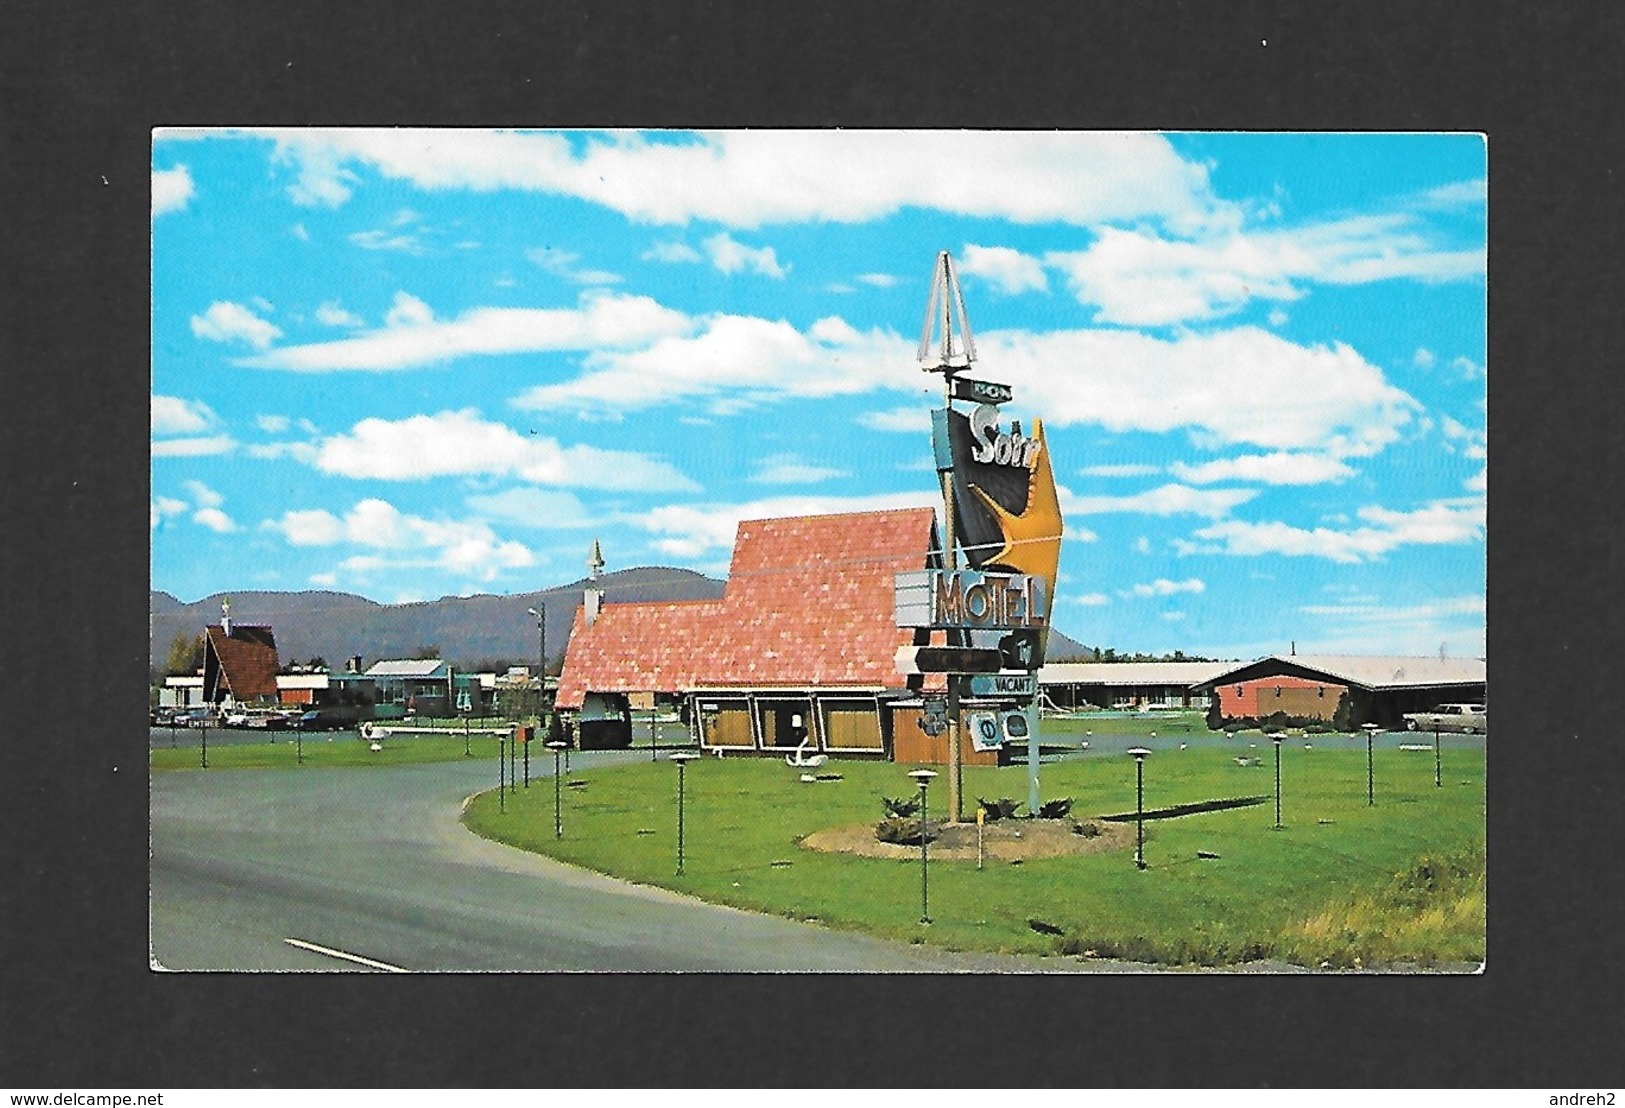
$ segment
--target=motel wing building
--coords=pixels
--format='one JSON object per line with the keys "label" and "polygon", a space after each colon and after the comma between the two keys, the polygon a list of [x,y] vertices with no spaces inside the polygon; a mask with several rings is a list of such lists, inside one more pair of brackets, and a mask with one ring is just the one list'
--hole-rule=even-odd
{"label": "motel wing building", "polygon": [[889,755],[897,729],[907,728],[906,742],[917,742],[918,693],[896,669],[896,651],[916,642],[916,631],[896,626],[894,595],[896,574],[926,569],[937,544],[934,510],[915,509],[748,521],[740,523],[725,593],[721,599],[600,605],[592,595],[575,616],[555,703],[585,726],[591,719],[625,711],[630,700],[686,698],[690,721],[703,748],[725,751],[792,751],[805,740],[809,748],[839,754]]}

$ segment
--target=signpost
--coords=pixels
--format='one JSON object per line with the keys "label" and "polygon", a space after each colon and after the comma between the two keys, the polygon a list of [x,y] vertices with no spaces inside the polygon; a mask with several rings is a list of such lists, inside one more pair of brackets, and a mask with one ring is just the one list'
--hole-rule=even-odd
{"label": "signpost", "polygon": [[898,672],[904,675],[918,675],[930,673],[957,674],[994,674],[1002,668],[1001,657],[996,649],[964,647],[922,646],[903,646],[895,653],[895,661]]}

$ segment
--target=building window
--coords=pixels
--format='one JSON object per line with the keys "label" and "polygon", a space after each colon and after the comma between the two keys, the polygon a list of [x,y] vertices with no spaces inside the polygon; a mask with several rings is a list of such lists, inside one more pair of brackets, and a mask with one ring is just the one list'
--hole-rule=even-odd
{"label": "building window", "polygon": [[1274,690],[1276,698],[1280,698],[1282,694],[1282,689],[1278,685]]}

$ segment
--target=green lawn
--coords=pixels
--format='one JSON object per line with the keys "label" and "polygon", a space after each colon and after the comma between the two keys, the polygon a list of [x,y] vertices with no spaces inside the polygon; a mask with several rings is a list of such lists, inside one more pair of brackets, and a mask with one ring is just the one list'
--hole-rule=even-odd
{"label": "green lawn", "polygon": [[[1307,963],[1478,961],[1484,957],[1484,753],[1449,750],[1443,788],[1435,788],[1429,753],[1377,750],[1377,805],[1367,807],[1364,745],[1329,735],[1309,750],[1296,738],[1282,749],[1283,830],[1274,830],[1272,749],[1247,749],[1245,736],[1231,745],[1193,745],[1186,751],[1161,738],[1145,769],[1145,808],[1251,795],[1271,795],[1265,804],[1147,823],[1146,871],[1135,869],[1131,850],[1013,864],[933,861],[930,872],[931,925],[921,925],[919,863],[821,854],[799,848],[798,839],[820,828],[879,820],[882,797],[910,793],[907,765],[837,760],[824,767],[843,779],[806,785],[779,759],[701,758],[687,766],[685,877],[676,877],[677,771],[668,760],[578,771],[562,791],[564,838],[554,839],[551,781],[511,794],[502,814],[494,790],[477,797],[465,818],[475,832],[599,871],[742,908],[953,948],[1035,953],[1085,953],[1173,963],[1221,964],[1263,956]],[[1134,810],[1136,777],[1130,758],[1075,758],[1042,767],[1042,796],[1075,798],[1074,818]],[[1026,798],[1026,767],[965,769],[967,812],[977,796]],[[929,793],[934,816],[944,812],[946,785],[940,776]],[[1237,766],[1238,752],[1262,756],[1261,766]],[[1133,722],[1167,736],[1172,730],[1161,720]],[[1061,930],[1059,935],[1035,932],[1031,919]]]}
{"label": "green lawn", "polygon": [[[361,740],[352,731],[307,734],[299,744],[291,733],[272,741],[240,743],[209,743],[207,754],[209,768],[313,768],[370,765],[394,765],[458,760],[468,757],[496,759],[500,740],[496,735],[471,735],[467,741],[467,755],[463,735],[394,736],[383,739],[380,751],[372,751],[369,742]],[[155,770],[202,769],[201,756],[195,733],[189,736],[192,747],[153,747],[150,752],[149,766]],[[298,762],[302,747],[303,764]]]}

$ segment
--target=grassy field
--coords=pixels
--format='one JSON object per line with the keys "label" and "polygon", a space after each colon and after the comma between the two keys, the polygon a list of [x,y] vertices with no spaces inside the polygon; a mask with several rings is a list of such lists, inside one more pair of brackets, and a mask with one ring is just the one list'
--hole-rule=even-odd
{"label": "grassy field", "polygon": [[[1309,964],[1476,962],[1484,958],[1484,754],[1481,749],[1449,751],[1443,788],[1434,787],[1432,757],[1424,752],[1376,751],[1377,805],[1367,807],[1364,745],[1328,736],[1309,750],[1298,737],[1282,750],[1283,829],[1274,829],[1272,749],[1247,749],[1247,738],[1178,750],[1178,733],[1160,720],[1136,725],[1162,734],[1145,768],[1145,808],[1253,795],[1270,796],[1264,804],[1146,823],[1146,871],[1134,868],[1132,850],[987,865],[933,859],[930,870],[931,925],[920,924],[919,862],[822,854],[799,847],[799,839],[822,828],[880,820],[882,797],[911,793],[906,765],[838,760],[825,767],[842,779],[808,784],[780,760],[701,758],[687,767],[685,876],[676,877],[677,771],[667,760],[577,772],[562,791],[564,838],[553,838],[554,790],[545,782],[511,795],[502,814],[494,790],[477,798],[465,820],[482,835],[632,881],[661,886],[742,908],[958,949],[1113,957],[1168,963],[1223,964],[1269,956]],[[1126,756],[1076,757],[1042,767],[1042,796],[1074,798],[1074,819],[1135,809],[1135,766]],[[967,812],[978,798],[1026,797],[1026,767],[965,769]],[[933,816],[944,815],[946,786],[940,777],[929,793]],[[1263,757],[1259,766],[1238,766],[1238,752]]]}
{"label": "grassy field", "polygon": [[[275,741],[210,743],[207,754],[209,768],[312,768],[371,765],[382,766],[460,760],[466,757],[496,759],[500,744],[496,735],[472,735],[466,742],[461,734],[389,737],[382,741],[380,751],[374,751],[352,731],[308,734],[297,744],[292,734],[283,735]],[[148,763],[153,770],[201,770],[201,754],[194,734],[191,747],[152,747]],[[298,761],[302,747],[303,765]]]}

